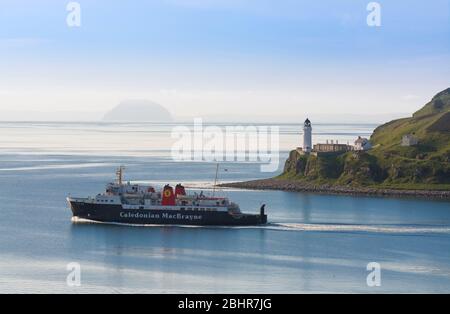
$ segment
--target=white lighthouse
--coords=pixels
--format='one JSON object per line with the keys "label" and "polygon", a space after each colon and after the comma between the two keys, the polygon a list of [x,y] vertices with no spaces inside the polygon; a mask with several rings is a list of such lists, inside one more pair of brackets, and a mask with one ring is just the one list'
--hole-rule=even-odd
{"label": "white lighthouse", "polygon": [[312,149],[312,129],[310,120],[307,118],[304,123],[303,134],[303,151],[306,153],[310,153]]}

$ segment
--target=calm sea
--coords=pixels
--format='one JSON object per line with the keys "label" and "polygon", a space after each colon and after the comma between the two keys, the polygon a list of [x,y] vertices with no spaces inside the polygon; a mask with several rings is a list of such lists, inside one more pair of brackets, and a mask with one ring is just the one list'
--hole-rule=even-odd
{"label": "calm sea", "polygon": [[[273,191],[219,190],[219,194],[228,196],[240,204],[245,212],[257,212],[262,203],[266,203],[270,224],[262,227],[137,227],[101,224],[73,223],[65,198],[69,194],[76,196],[94,195],[103,190],[106,183],[114,179],[114,169],[119,165],[126,165],[126,179],[141,182],[152,182],[157,185],[182,182],[193,189],[212,187],[216,164],[204,162],[173,162],[170,151],[173,140],[171,136],[172,124],[40,123],[0,122],[0,292],[58,292],[81,293],[104,292],[122,293],[143,292],[217,293],[378,292],[450,292],[450,202],[428,200],[321,195]],[[354,140],[358,135],[369,136],[376,124],[315,124],[313,141],[337,140],[341,143]],[[235,181],[273,176],[283,169],[281,164],[277,173],[261,173],[259,164],[247,162],[221,164],[219,182]],[[289,150],[301,143],[299,125],[280,125],[280,158],[283,162]],[[81,266],[81,287],[67,286],[67,265],[74,262]],[[367,265],[374,262],[381,266],[379,287],[367,286]]]}

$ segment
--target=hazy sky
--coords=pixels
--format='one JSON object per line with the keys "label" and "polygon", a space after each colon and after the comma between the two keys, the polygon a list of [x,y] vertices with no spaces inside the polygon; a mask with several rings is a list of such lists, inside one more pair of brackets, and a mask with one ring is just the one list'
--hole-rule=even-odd
{"label": "hazy sky", "polygon": [[450,86],[450,0],[421,1],[413,0],[378,1],[381,6],[381,27],[369,27],[366,22],[368,1],[352,0],[307,1],[293,0],[166,0],[141,1],[81,0],[81,27],[69,28],[66,23],[68,1],[53,0],[0,0],[0,111],[49,112],[101,112],[109,109],[124,99],[143,98],[159,102],[177,116],[198,116],[216,114],[298,115],[302,117],[311,113],[353,113],[357,114],[413,112],[439,91]]}

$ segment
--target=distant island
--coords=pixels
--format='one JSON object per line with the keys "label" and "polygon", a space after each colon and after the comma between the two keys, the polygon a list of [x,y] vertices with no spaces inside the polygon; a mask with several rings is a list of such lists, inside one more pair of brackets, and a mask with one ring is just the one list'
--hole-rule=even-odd
{"label": "distant island", "polygon": [[312,147],[311,134],[311,122],[307,119],[304,125],[304,146],[291,151],[287,160],[282,174],[274,178],[225,184],[221,186],[254,189],[269,189],[341,194],[387,195],[450,198],[450,87],[433,97],[431,101],[411,117],[394,120],[376,128],[369,140],[359,137],[353,145],[333,143],[318,143]]}
{"label": "distant island", "polygon": [[162,106],[156,103],[146,100],[127,100],[123,101],[104,115],[103,121],[125,121],[148,122],[172,122],[173,120],[172,116],[169,111]]}

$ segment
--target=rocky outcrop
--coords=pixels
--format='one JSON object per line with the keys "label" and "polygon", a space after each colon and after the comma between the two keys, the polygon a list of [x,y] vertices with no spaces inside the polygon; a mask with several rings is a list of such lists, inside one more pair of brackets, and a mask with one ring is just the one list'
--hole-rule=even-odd
{"label": "rocky outcrop", "polygon": [[307,181],[331,181],[343,184],[371,184],[382,181],[387,176],[377,164],[376,158],[362,151],[358,151],[341,153],[326,153],[317,155],[307,155],[301,154],[295,150],[290,153],[285,165],[282,177]]}

